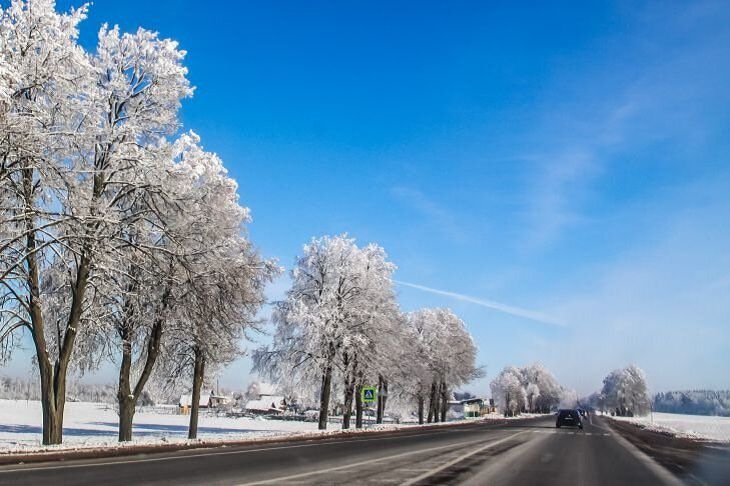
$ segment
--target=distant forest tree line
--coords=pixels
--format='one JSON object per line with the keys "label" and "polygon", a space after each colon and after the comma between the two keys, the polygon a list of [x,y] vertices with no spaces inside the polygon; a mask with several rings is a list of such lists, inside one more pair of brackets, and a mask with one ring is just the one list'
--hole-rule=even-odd
{"label": "distant forest tree line", "polygon": [[[116,401],[117,391],[115,385],[109,384],[87,384],[69,380],[67,387],[67,395],[70,401],[78,401],[104,403],[112,403]],[[0,376],[0,399],[19,400],[40,400],[41,394],[41,390],[40,385],[37,379],[32,379],[4,376]]]}
{"label": "distant forest tree line", "polygon": [[683,391],[672,391],[655,394],[653,401],[653,409],[657,412],[690,414],[695,415],[709,415],[726,417],[730,416],[730,390],[687,390]]}

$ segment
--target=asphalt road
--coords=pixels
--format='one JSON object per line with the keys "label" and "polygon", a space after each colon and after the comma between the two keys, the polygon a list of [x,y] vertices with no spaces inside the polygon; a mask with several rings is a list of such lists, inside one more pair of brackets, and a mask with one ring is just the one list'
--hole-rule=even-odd
{"label": "asphalt road", "polygon": [[505,425],[474,425],[426,430],[410,430],[391,435],[369,436],[229,448],[202,449],[150,455],[0,467],[0,484],[27,485],[65,485],[88,484],[102,485],[175,484],[269,484],[273,485],[294,484],[386,484],[559,485],[645,485],[679,483],[674,477],[609,429],[605,423],[596,418],[581,431],[567,428],[555,429],[553,416]]}

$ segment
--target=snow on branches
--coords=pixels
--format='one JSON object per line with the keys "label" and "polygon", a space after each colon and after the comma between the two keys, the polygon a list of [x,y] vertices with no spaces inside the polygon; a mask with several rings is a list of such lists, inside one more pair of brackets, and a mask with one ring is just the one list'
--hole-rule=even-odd
{"label": "snow on branches", "polygon": [[616,415],[623,416],[645,415],[649,412],[651,404],[647,389],[646,376],[643,370],[633,364],[621,369],[614,370],[604,378],[601,393],[602,400],[605,407],[613,411]]}
{"label": "snow on branches", "polygon": [[0,14],[0,252],[0,350],[6,358],[24,331],[32,338],[40,377],[43,414],[43,443],[61,443],[66,377],[71,369],[87,370],[109,356],[120,365],[119,395],[121,424],[129,423],[129,431],[119,430],[122,441],[129,438],[134,407],[156,366],[158,355],[173,350],[179,373],[186,367],[182,349],[200,349],[212,367],[235,356],[244,331],[263,302],[263,287],[277,269],[271,262],[263,261],[242,231],[249,218],[248,209],[239,205],[235,182],[229,178],[218,156],[201,150],[198,137],[191,132],[173,140],[180,127],[179,112],[182,100],[193,94],[183,62],[185,55],[176,42],[141,28],[132,34],[103,25],[95,52],[86,51],[77,41],[79,22],[86,17],[86,7],[59,14],[51,0],[13,0]]}
{"label": "snow on branches", "polygon": [[491,391],[497,405],[507,417],[517,415],[524,411],[528,412],[547,413],[559,405],[570,391],[565,389],[560,385],[552,374],[539,363],[535,363],[526,367],[506,366],[490,384]]}
{"label": "snow on branches", "polygon": [[[320,411],[320,428],[326,428],[332,391],[335,387],[342,391],[343,428],[348,428],[354,401],[357,427],[361,425],[362,409],[359,391],[364,385],[378,383],[380,396],[377,419],[381,419],[389,388],[423,401],[432,388],[438,386],[431,397],[434,420],[437,403],[445,406],[446,400],[442,398],[450,386],[457,386],[476,376],[474,361],[477,350],[462,321],[447,309],[424,310],[408,316],[401,315],[393,291],[392,274],[395,268],[381,247],[371,244],[361,248],[346,235],[315,239],[305,246],[292,271],[292,286],[284,301],[277,303],[273,318],[276,328],[273,345],[260,348],[255,355],[256,368],[278,381],[296,379],[312,390],[318,391]],[[439,417],[444,414],[439,404]]]}

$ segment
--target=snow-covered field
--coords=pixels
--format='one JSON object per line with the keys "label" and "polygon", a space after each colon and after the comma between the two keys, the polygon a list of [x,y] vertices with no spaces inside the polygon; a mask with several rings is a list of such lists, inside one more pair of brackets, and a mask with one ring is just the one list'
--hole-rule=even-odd
{"label": "snow-covered field", "polygon": [[[118,415],[110,405],[96,403],[70,402],[66,404],[64,422],[64,446],[77,447],[111,445],[117,442]],[[316,432],[317,424],[311,422],[264,420],[218,417],[201,414],[199,421],[199,430],[198,437],[203,440],[232,440],[304,432]],[[37,401],[24,401],[0,400],[0,452],[39,449],[41,444],[42,422],[41,404]],[[182,442],[186,440],[189,415],[165,414],[141,411],[135,414],[133,431],[134,443],[149,443]]]}
{"label": "snow-covered field", "polygon": [[677,436],[683,437],[707,439],[725,442],[730,442],[730,417],[720,417],[662,413],[653,413],[653,424],[651,415],[644,417],[612,417],[616,419],[636,423],[647,429],[670,433]]}
{"label": "snow-covered field", "polygon": [[[64,421],[64,442],[62,446],[45,447],[41,445],[42,423],[41,404],[37,401],[11,400],[0,400],[0,453],[15,452],[24,452],[62,448],[82,448],[118,445],[117,440],[118,415],[110,405],[97,403],[71,402],[66,403]],[[317,431],[317,422],[288,421],[259,419],[218,417],[202,413],[199,418],[198,437],[203,441],[243,440],[264,437],[339,433],[339,424],[331,423],[328,431]],[[133,433],[134,440],[128,445],[144,444],[177,443],[186,442],[189,416],[166,413],[139,411],[135,414]],[[419,426],[415,424],[401,424],[375,425],[365,425],[369,429],[387,429]],[[503,419],[498,414],[490,419]]]}

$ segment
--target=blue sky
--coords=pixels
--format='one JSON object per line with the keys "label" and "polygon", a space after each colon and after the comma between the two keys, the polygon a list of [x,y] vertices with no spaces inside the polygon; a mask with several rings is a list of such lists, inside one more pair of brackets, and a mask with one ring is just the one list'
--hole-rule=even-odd
{"label": "blue sky", "polygon": [[[347,232],[362,242],[379,242],[398,266],[397,280],[464,296],[468,299],[399,284],[400,300],[405,311],[424,306],[450,306],[465,319],[480,348],[479,363],[487,367],[488,378],[470,387],[474,393],[487,393],[487,383],[503,365],[542,361],[565,384],[585,393],[599,387],[606,372],[633,362],[645,369],[655,392],[673,388],[730,387],[730,89],[730,5],[724,2],[557,2],[545,4],[506,2],[242,2],[126,1],[96,0],[83,27],[82,42],[91,47],[102,21],[129,31],[143,26],[180,41],[196,92],[183,106],[183,124],[199,133],[206,149],[219,153],[240,185],[241,201],[252,209],[251,237],[264,254],[289,267],[302,244],[315,235]],[[239,387],[250,366],[244,359],[223,375],[222,384]],[[281,295],[286,279],[271,287],[271,297]],[[28,360],[18,357],[10,368],[26,369]],[[110,382],[115,375],[107,369],[97,379]],[[484,302],[516,308],[498,310]]]}

